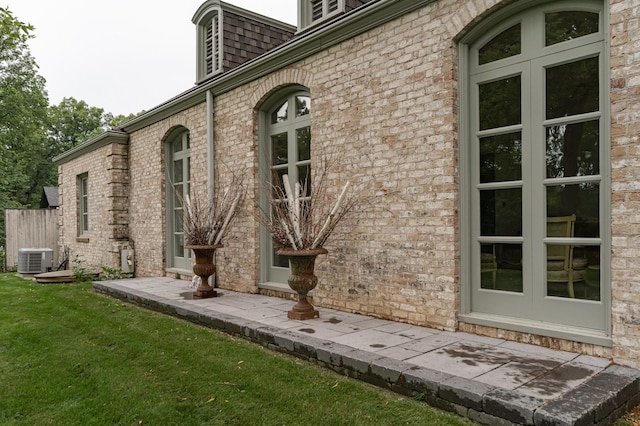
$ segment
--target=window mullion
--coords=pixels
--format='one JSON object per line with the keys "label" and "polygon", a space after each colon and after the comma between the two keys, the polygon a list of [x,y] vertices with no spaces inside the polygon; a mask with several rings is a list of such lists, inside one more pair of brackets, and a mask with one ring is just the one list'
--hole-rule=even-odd
{"label": "window mullion", "polygon": [[[542,295],[540,285],[536,285],[536,278],[541,270],[544,270],[544,258],[541,252],[545,251],[539,236],[544,234],[544,214],[539,210],[544,209],[544,191],[540,183],[545,172],[544,153],[542,147],[543,133],[540,126],[543,111],[541,89],[542,85],[541,76],[530,61],[524,65],[522,77],[522,92],[523,156],[522,161],[524,182],[523,187],[523,284],[524,292],[533,295],[533,300]],[[524,49],[527,49],[526,39],[535,37],[526,36]]]}

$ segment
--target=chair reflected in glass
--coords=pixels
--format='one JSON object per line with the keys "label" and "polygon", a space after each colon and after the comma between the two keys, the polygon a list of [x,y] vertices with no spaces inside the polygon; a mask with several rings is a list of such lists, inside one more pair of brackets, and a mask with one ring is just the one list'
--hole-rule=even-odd
{"label": "chair reflected in glass", "polygon": [[[587,259],[583,258],[574,258],[574,250],[575,246],[571,244],[547,244],[547,283],[561,283],[566,284],[569,298],[575,298],[575,293],[574,284],[578,282],[584,283],[584,270],[587,265]],[[568,238],[574,238],[576,215],[573,214],[568,216],[550,217],[547,218],[547,237]],[[549,288],[546,293],[549,295]]]}
{"label": "chair reflected in glass", "polygon": [[488,288],[485,284],[484,276],[487,275],[490,277],[491,286],[492,290],[496,288],[496,282],[498,267],[497,259],[496,254],[496,244],[483,244],[481,251],[481,273],[483,277],[481,288]]}

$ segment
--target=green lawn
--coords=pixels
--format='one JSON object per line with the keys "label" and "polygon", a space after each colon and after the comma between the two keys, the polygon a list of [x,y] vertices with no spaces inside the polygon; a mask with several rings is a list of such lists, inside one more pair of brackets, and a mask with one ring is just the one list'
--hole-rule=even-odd
{"label": "green lawn", "polygon": [[42,285],[19,278],[12,274],[0,274],[0,425],[314,425],[471,425],[470,421],[431,408],[426,404],[338,375],[297,359],[272,352],[259,346],[204,328],[95,294],[88,283],[57,285]]}

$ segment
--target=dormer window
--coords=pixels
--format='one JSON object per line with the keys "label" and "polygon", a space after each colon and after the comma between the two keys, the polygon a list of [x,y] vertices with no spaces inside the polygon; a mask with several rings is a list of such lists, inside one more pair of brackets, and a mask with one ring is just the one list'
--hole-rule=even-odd
{"label": "dormer window", "polygon": [[301,30],[323,21],[331,17],[345,12],[345,0],[299,0],[299,29]]}
{"label": "dormer window", "polygon": [[206,0],[197,10],[192,20],[197,30],[197,74],[196,81],[199,83],[229,71],[271,50],[294,37],[296,29],[294,26],[249,11],[219,0]]}
{"label": "dormer window", "polygon": [[215,14],[207,24],[204,31],[204,63],[206,71],[206,76],[212,75],[216,72],[221,70],[222,66],[221,62],[221,43],[219,19],[219,15]]}
{"label": "dormer window", "polygon": [[198,23],[198,59],[198,68],[197,79],[201,80],[222,72],[223,68],[222,53],[222,14],[220,9],[215,8],[209,10],[205,17]]}

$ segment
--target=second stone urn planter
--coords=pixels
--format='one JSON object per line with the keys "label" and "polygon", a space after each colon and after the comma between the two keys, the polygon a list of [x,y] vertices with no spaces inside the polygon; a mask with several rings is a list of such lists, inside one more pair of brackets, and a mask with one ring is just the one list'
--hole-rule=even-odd
{"label": "second stone urn planter", "polygon": [[308,293],[316,287],[318,280],[314,273],[315,261],[317,256],[321,254],[328,254],[327,250],[323,248],[295,250],[288,248],[278,249],[277,254],[289,257],[289,261],[291,274],[287,281],[289,285],[298,295],[298,301],[288,313],[288,318],[296,320],[305,320],[319,317],[319,313],[307,299]]}
{"label": "second stone urn planter", "polygon": [[214,260],[215,250],[224,247],[220,244],[214,245],[185,245],[185,249],[190,249],[194,253],[195,259],[195,263],[193,266],[193,273],[201,278],[201,283],[193,293],[193,298],[206,298],[217,297],[218,295],[215,289],[208,283],[209,277],[215,274],[216,270]]}

